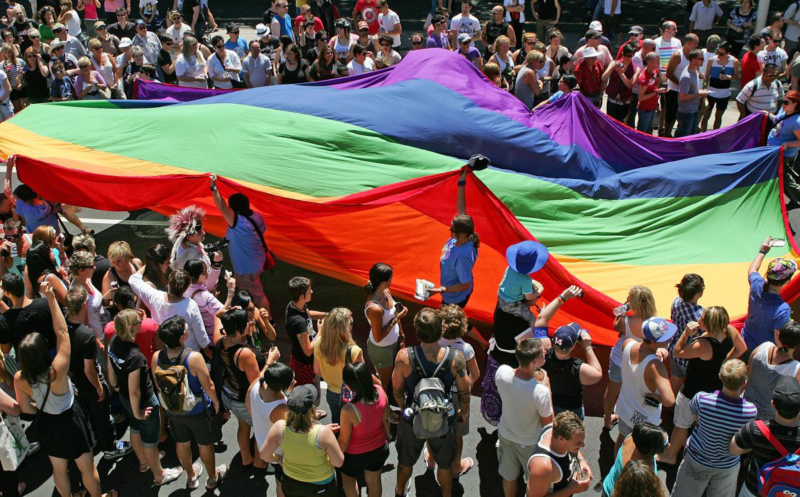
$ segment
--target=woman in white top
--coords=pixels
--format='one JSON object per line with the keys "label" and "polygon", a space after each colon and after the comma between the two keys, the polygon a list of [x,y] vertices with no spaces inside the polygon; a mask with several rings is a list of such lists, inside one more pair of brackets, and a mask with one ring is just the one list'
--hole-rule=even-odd
{"label": "woman in white top", "polygon": [[205,287],[212,291],[216,289],[220,273],[220,268],[223,257],[221,250],[213,253],[213,262],[204,249],[203,243],[206,235],[203,226],[206,211],[195,206],[191,205],[170,216],[170,225],[165,231],[169,239],[173,244],[169,265],[172,270],[184,269],[186,262],[190,260],[199,260],[205,263],[209,273],[205,279]]}
{"label": "woman in white top", "polygon": [[345,64],[349,63],[353,58],[352,49],[358,41],[359,36],[351,33],[351,25],[349,21],[345,19],[341,19],[336,22],[337,35],[330,38],[329,45],[333,47],[336,52],[336,56],[340,63]]}
{"label": "woman in white top", "polygon": [[60,5],[61,9],[58,18],[58,22],[65,25],[70,36],[78,37],[81,33],[81,21],[79,15],[76,10],[74,10],[71,0],[61,0]]}
{"label": "woman in white top", "polygon": [[624,341],[629,338],[634,338],[638,340],[642,338],[641,328],[644,321],[656,315],[656,306],[654,297],[649,288],[637,285],[630,288],[626,304],[627,308],[625,314],[615,317],[614,328],[619,334],[619,338],[612,349],[609,361],[609,379],[604,396],[604,429],[610,429],[616,422],[617,416],[613,414],[622,383],[621,371],[622,357],[622,346]]}
{"label": "woman in white top", "polygon": [[730,42],[725,41],[717,47],[717,53],[708,62],[703,83],[709,91],[706,108],[701,120],[701,131],[705,132],[708,126],[708,122],[715,107],[716,111],[713,125],[714,129],[720,129],[722,117],[727,107],[731,92],[731,82],[739,79],[739,62],[729,51],[732,46]]}
{"label": "woman in white top", "polygon": [[111,98],[118,99],[124,99],[125,95],[119,82],[116,76],[117,72],[115,58],[108,54],[103,52],[103,47],[102,42],[97,39],[91,39],[88,44],[90,53],[89,58],[94,66],[94,70],[98,72],[103,78],[111,92]]}
{"label": "woman in white top", "polygon": [[395,357],[401,347],[405,347],[402,326],[400,320],[408,313],[408,309],[395,302],[389,289],[391,285],[393,274],[392,267],[384,263],[377,263],[370,269],[368,282],[365,288],[368,296],[365,310],[365,314],[370,324],[370,332],[367,347],[368,354],[373,364],[376,368],[382,385],[388,397]]}
{"label": "woman in white top", "polygon": [[242,66],[239,56],[233,51],[225,49],[225,42],[222,36],[217,35],[212,38],[211,44],[214,49],[214,54],[209,57],[208,64],[208,77],[213,80],[215,88],[228,89],[240,86],[241,81],[240,77],[240,73]]}
{"label": "woman in white top", "polygon": [[775,418],[775,410],[771,404],[773,392],[777,381],[780,376],[789,376],[796,377],[800,382],[800,362],[793,359],[794,352],[800,345],[800,324],[790,320],[779,330],[775,331],[774,343],[768,341],[761,344],[753,351],[748,364],[748,384],[744,393],[744,398],[756,405],[758,413],[757,418],[766,422]]}
{"label": "woman in white top", "polygon": [[103,339],[105,325],[110,319],[109,314],[104,307],[104,301],[113,298],[114,289],[109,289],[106,294],[101,294],[99,290],[94,286],[91,279],[95,269],[94,257],[89,252],[83,251],[76,251],[69,259],[68,265],[72,278],[71,287],[78,286],[82,286],[86,289],[87,295],[86,306],[87,304],[87,312],[88,326],[95,334],[98,339]]}
{"label": "woman in white top", "polygon": [[197,39],[191,36],[186,36],[183,43],[181,53],[177,58],[175,66],[175,70],[180,86],[199,88],[207,88],[208,70],[206,61],[201,52],[197,51],[199,47]]}

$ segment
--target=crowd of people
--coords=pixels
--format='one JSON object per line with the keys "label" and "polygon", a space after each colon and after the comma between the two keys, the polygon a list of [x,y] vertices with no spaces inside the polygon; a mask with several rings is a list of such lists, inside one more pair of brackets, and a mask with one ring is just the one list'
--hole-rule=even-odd
{"label": "crowd of people", "polygon": [[[473,290],[480,240],[466,203],[467,166],[458,179],[457,210],[441,253],[439,284],[424,291],[441,299],[441,309],[425,307],[414,315],[391,294],[393,267],[380,261],[368,269],[364,313],[371,329],[364,349],[354,341],[352,309],[314,310],[312,280],[293,277],[286,287],[291,301],[284,311],[272,309],[260,275],[276,263],[263,237],[268,227],[243,194],[222,198],[212,175],[209,191],[226,226],[226,244],[204,244],[204,211],[191,205],[173,215],[166,233],[172,246],[155,243],[140,260],[125,240],[113,241],[103,257],[72,206],[52,204],[25,185],[12,185],[14,161],[9,160],[0,211],[4,238],[0,247],[0,350],[0,410],[4,419],[33,419],[27,453],[40,449],[48,456],[59,495],[104,495],[93,454],[112,460],[135,455],[140,473],[151,473],[156,487],[186,476],[186,488],[215,490],[228,475],[229,467],[215,460],[224,422],[236,419],[238,448],[243,467],[274,472],[278,495],[359,495],[361,481],[371,497],[383,495],[381,476],[393,442],[397,453],[394,495],[406,495],[419,456],[436,475],[444,497],[452,494],[453,482],[473,469],[476,462],[464,452],[474,385],[481,381],[480,413],[497,431],[497,458],[504,496],[516,496],[521,477],[529,497],[576,495],[599,483],[603,496],[667,496],[657,476],[658,465],[678,467],[672,495],[762,495],[763,486],[783,484],[784,473],[772,470],[800,447],[800,328],[779,293],[798,270],[794,260],[774,259],[761,271],[774,240],[766,239],[748,269],[749,314],[740,333],[722,305],[701,305],[705,287],[701,274],[682,274],[668,320],[660,315],[646,282],[631,288],[624,304],[614,310],[613,325],[619,336],[604,372],[587,331],[576,323],[558,327],[549,325],[564,304],[584,293],[577,285],[563,287],[555,300],[543,301],[544,286],[531,277],[547,262],[547,248],[531,240],[507,247],[508,266],[499,285],[491,339],[487,341],[464,314]],[[735,87],[740,116],[762,111],[770,116],[770,144],[784,146],[788,207],[800,207],[800,179],[792,162],[800,145],[800,63],[797,56],[800,14],[796,5],[772,17],[766,29],[755,34],[756,9],[746,0],[726,15],[714,0],[688,2],[683,41],[678,38],[678,23],[666,18],[649,38],[641,26],[632,26],[624,43],[620,18],[622,0],[593,2],[591,27],[572,51],[561,42],[559,0],[533,1],[534,28],[526,32],[524,1],[508,0],[492,7],[490,20],[478,21],[468,0],[451,19],[452,3],[434,0],[424,32],[411,35],[412,50],[439,48],[457,52],[533,111],[576,91],[617,120],[646,133],[681,137],[719,126]],[[245,40],[234,23],[226,25],[226,36],[208,34],[217,27],[206,1],[185,0],[162,19],[154,2],[142,1],[138,19],[131,21],[130,1],[41,1],[33,21],[20,3],[11,0],[0,55],[0,121],[38,102],[132,97],[137,78],[194,87],[236,89],[324,80],[389,67],[400,62],[402,23],[386,0],[358,0],[350,20],[338,17],[335,2],[315,0],[292,19],[287,0],[272,0],[254,40]],[[604,431],[617,430],[614,464],[606,475],[595,475],[581,450],[587,443],[583,388],[605,380]],[[24,493],[15,464],[3,460],[0,487],[3,497]],[[180,466],[164,468],[159,443],[174,441]],[[292,343],[288,359],[273,345],[282,335]],[[416,345],[405,341],[404,320],[413,324]],[[61,214],[82,232],[68,239]],[[71,481],[68,466],[75,462],[82,481]],[[478,364],[475,348],[487,352],[486,364]],[[192,459],[192,442],[199,447],[199,463]],[[327,411],[320,409],[324,380]],[[222,267],[227,250],[232,274]],[[715,34],[724,19],[724,37]],[[273,317],[283,313],[283,328]]]}
{"label": "crowd of people", "polygon": [[[659,316],[652,292],[645,286],[633,286],[624,304],[613,310],[613,328],[619,333],[606,375],[594,351],[590,334],[576,322],[555,328],[549,324],[567,302],[584,294],[580,286],[563,287],[553,301],[543,301],[544,286],[533,278],[549,258],[546,246],[530,240],[509,246],[506,255],[508,265],[499,285],[492,337],[487,342],[465,314],[474,286],[481,237],[467,208],[466,188],[470,169],[480,170],[487,162],[478,155],[460,172],[454,216],[440,256],[439,285],[425,286],[423,298],[441,296],[441,308],[422,307],[412,319],[416,346],[408,341],[402,325],[409,310],[392,295],[393,267],[380,261],[369,268],[364,310],[370,329],[365,349],[353,339],[353,311],[343,307],[315,311],[312,280],[297,276],[288,281],[289,300],[280,330],[261,281],[261,273],[276,263],[263,237],[268,227],[243,194],[221,197],[212,174],[209,192],[227,226],[225,243],[205,244],[205,211],[192,205],[172,214],[166,234],[172,246],[155,243],[141,261],[123,239],[110,244],[106,257],[97,254],[93,235],[85,230],[67,242],[58,212],[75,209],[42,199],[26,185],[12,185],[14,159],[8,161],[1,215],[4,220],[0,251],[0,348],[0,410],[5,420],[32,415],[31,442],[49,457],[58,494],[117,495],[113,489],[103,494],[93,455],[114,461],[134,453],[141,473],[151,473],[155,487],[186,477],[186,488],[214,490],[223,483],[230,469],[216,460],[224,422],[235,419],[242,465],[255,471],[271,467],[279,496],[360,495],[359,481],[371,497],[383,495],[381,476],[390,457],[389,444],[396,443],[396,495],[407,495],[414,467],[421,455],[446,496],[452,495],[454,482],[476,466],[463,441],[475,432],[470,428],[471,391],[481,378],[480,414],[497,430],[497,455],[503,495],[516,497],[521,477],[529,497],[580,494],[598,483],[604,496],[666,496],[657,474],[658,466],[678,465],[672,495],[760,495],[764,485],[785,485],[786,474],[765,469],[795,464],[782,457],[800,448],[800,329],[779,293],[798,270],[794,260],[774,259],[760,272],[774,240],[766,239],[748,269],[750,310],[741,332],[732,326],[725,307],[701,304],[705,288],[701,274],[687,274],[679,281],[669,320]],[[604,431],[617,430],[615,461],[606,475],[595,475],[582,450],[587,442],[583,389],[605,379]],[[0,489],[5,497],[22,494],[26,483],[18,481],[17,465],[1,458]],[[163,467],[159,445],[172,438],[180,466]],[[292,344],[288,361],[273,344],[282,336]],[[81,481],[69,481],[71,461],[80,469]],[[479,365],[475,349],[487,351],[486,365]],[[659,427],[667,417],[672,418],[672,434]],[[233,274],[222,266],[226,246]],[[192,442],[199,447],[199,462],[192,457]],[[327,410],[320,409],[324,389]]]}

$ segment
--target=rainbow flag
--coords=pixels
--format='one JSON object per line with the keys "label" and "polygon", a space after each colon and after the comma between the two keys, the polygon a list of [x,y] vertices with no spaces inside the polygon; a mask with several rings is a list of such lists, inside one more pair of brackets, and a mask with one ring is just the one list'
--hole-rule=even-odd
{"label": "rainbow flag", "polygon": [[[438,282],[438,260],[455,208],[457,171],[474,152],[491,157],[493,167],[469,176],[466,211],[474,217],[482,242],[475,274],[475,291],[467,309],[472,317],[491,321],[508,245],[533,237],[549,246],[552,258],[534,277],[544,284],[546,302],[571,283],[583,284],[587,296],[567,302],[552,324],[580,321],[600,344],[613,344],[611,309],[635,283],[650,286],[657,296],[659,313],[668,317],[675,286],[685,272],[697,272],[706,279],[705,304],[726,306],[734,316],[747,312],[747,267],[766,235],[791,239],[780,193],[781,149],[759,146],[763,138],[763,116],[752,116],[729,128],[681,139],[663,139],[639,133],[607,117],[576,93],[532,114],[513,96],[494,87],[467,60],[448,51],[431,49],[410,53],[398,67],[321,84],[277,86],[222,94],[196,100],[179,87],[150,87],[157,100],[125,102],[80,102],[32,106],[0,126],[0,156],[18,155],[19,177],[48,199],[108,210],[152,208],[165,213],[194,202],[216,213],[209,195],[207,173],[221,175],[222,195],[245,192],[268,223],[267,241],[279,259],[356,284],[364,284],[370,265],[381,260],[395,266],[394,290],[411,297],[416,277]],[[208,223],[216,234],[225,232],[218,216]],[[266,291],[284,291],[284,282],[277,282]],[[779,256],[795,257],[788,247]]]}

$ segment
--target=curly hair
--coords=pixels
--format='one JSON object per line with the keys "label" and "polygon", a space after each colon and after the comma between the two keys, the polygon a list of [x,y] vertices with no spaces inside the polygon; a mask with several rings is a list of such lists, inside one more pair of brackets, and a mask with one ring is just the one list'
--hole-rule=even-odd
{"label": "curly hair", "polygon": [[463,310],[457,305],[451,304],[441,306],[442,328],[442,337],[449,340],[454,340],[462,337],[467,333],[468,320]]}

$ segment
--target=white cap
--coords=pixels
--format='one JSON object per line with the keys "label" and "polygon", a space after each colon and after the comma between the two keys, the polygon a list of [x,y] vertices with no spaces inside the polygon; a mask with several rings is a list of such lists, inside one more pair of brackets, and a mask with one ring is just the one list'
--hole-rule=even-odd
{"label": "white cap", "polygon": [[258,23],[256,27],[256,32],[257,36],[262,37],[269,36],[269,30],[265,24],[261,23]]}
{"label": "white cap", "polygon": [[600,21],[597,20],[590,22],[589,29],[593,29],[601,33],[603,32],[603,27]]}
{"label": "white cap", "polygon": [[127,48],[132,46],[132,42],[130,38],[126,37],[122,37],[124,38],[120,39],[119,46],[121,48]]}

